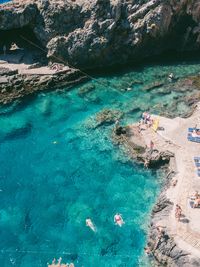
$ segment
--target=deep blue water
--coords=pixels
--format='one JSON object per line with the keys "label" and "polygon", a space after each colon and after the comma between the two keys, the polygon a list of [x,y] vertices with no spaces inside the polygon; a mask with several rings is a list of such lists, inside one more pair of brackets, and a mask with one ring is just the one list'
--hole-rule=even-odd
{"label": "deep blue water", "polygon": [[12,1],[10,0],[0,0],[0,4]]}
{"label": "deep blue water", "polygon": [[[41,94],[21,105],[1,108],[0,113],[0,244],[0,258],[1,266],[14,266],[27,267],[44,266],[54,258],[63,257],[64,262],[74,262],[76,266],[94,267],[103,266],[151,266],[143,254],[150,215],[150,212],[158,194],[162,180],[162,175],[143,168],[131,161],[123,150],[113,145],[111,136],[113,125],[106,125],[95,128],[95,117],[97,113],[105,108],[121,110],[125,113],[121,123],[125,124],[136,121],[140,116],[142,111],[151,108],[156,112],[158,105],[163,104],[166,110],[172,101],[184,92],[172,92],[168,94],[160,94],[160,88],[149,92],[142,90],[143,86],[155,81],[158,74],[165,76],[172,71],[178,76],[199,72],[200,64],[177,64],[172,66],[151,66],[114,76],[100,77],[83,85],[74,88],[70,91],[60,91]],[[116,212],[121,212],[125,221],[125,225],[121,229],[114,225],[113,217]],[[97,228],[97,233],[93,232],[84,225],[87,217],[91,217]],[[93,85],[95,90],[80,96],[80,89]],[[121,89],[132,85],[132,91],[122,93]],[[182,103],[177,106],[177,111],[188,108]],[[129,85],[136,79],[144,83]]]}

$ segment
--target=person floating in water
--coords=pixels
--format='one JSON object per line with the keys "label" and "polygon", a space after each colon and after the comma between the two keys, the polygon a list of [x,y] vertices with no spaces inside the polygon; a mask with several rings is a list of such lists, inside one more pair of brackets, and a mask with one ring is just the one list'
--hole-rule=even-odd
{"label": "person floating in water", "polygon": [[87,218],[86,221],[86,226],[88,226],[92,231],[96,232],[96,228],[90,218]]}
{"label": "person floating in water", "polygon": [[114,220],[115,224],[121,227],[122,227],[123,223],[124,224],[126,223],[124,222],[122,217],[121,214],[117,213],[114,217]]}

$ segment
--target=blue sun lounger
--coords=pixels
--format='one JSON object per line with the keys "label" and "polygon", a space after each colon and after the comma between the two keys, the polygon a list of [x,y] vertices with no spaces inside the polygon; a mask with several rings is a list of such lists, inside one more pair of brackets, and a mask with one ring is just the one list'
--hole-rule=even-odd
{"label": "blue sun lounger", "polygon": [[200,178],[200,170],[197,170],[197,174]]}
{"label": "blue sun lounger", "polygon": [[200,157],[194,157],[195,166],[200,167]]}
{"label": "blue sun lounger", "polygon": [[192,133],[194,129],[197,129],[195,130],[200,131],[200,129],[195,128],[188,128],[188,132],[191,132]]}
{"label": "blue sun lounger", "polygon": [[188,141],[200,143],[200,136],[198,137],[192,137],[192,136],[189,132],[188,134],[188,138],[187,136]]}

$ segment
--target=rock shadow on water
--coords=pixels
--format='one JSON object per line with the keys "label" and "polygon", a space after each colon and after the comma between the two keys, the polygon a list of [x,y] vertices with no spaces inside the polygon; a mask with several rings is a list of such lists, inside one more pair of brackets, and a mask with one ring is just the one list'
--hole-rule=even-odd
{"label": "rock shadow on water", "polygon": [[20,99],[19,101],[19,99],[13,102],[8,104],[0,105],[0,117],[3,117],[11,115],[17,112],[19,112],[25,110],[30,103],[28,102],[30,101],[25,101]]}
{"label": "rock shadow on water", "polygon": [[27,123],[27,124],[20,128],[12,129],[11,131],[4,134],[3,135],[3,140],[7,141],[10,140],[19,139],[23,138],[27,136],[31,133],[32,129],[32,125],[31,123]]}

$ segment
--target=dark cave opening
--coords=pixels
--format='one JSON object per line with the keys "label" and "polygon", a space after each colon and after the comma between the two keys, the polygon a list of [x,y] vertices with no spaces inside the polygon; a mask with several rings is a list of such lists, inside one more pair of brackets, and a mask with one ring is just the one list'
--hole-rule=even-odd
{"label": "dark cave opening", "polygon": [[31,64],[37,62],[45,61],[46,59],[46,55],[45,48],[37,38],[31,28],[27,26],[24,27],[15,29],[7,30],[0,30],[0,55],[1,53],[0,59],[7,60],[5,61],[16,63],[22,63]]}

